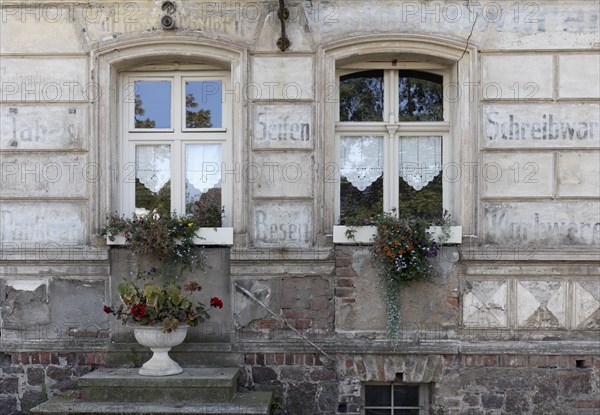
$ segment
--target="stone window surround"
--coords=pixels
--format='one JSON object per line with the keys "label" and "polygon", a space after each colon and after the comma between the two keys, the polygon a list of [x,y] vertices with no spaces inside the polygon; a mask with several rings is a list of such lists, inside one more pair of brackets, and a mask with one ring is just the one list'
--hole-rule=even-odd
{"label": "stone window surround", "polygon": [[[361,385],[361,390],[362,402],[364,402],[366,396],[365,387],[368,386],[373,386],[386,387],[391,389],[391,400],[390,405],[373,405],[368,407],[364,406],[361,413],[364,414],[366,409],[390,409],[392,413],[396,413],[395,407],[393,404],[394,400],[393,395],[395,386],[418,386],[420,413],[425,414],[429,409],[431,407],[429,395],[430,389],[430,384],[420,383],[408,383],[392,381],[394,382],[383,382],[363,382]],[[399,412],[403,413],[404,409],[400,409]]]}
{"label": "stone window surround", "polygon": [[[376,57],[393,59],[402,56],[420,60],[445,64],[451,67],[451,81],[458,85],[459,93],[454,103],[450,120],[451,126],[450,135],[455,138],[450,159],[464,173],[464,162],[476,161],[478,129],[478,101],[472,94],[479,89],[473,87],[478,81],[478,56],[476,48],[463,42],[427,35],[384,35],[379,34],[358,37],[332,43],[320,47],[317,58],[317,82],[323,88],[317,88],[317,112],[318,116],[316,130],[320,132],[321,140],[317,142],[317,153],[323,166],[336,162],[337,158],[335,150],[335,123],[337,108],[336,100],[328,98],[331,94],[331,86],[336,85],[336,69],[341,65]],[[448,207],[456,223],[461,224],[464,235],[477,235],[476,222],[477,184],[475,180],[457,180],[450,188],[450,199]],[[315,184],[321,189],[315,189],[316,193],[323,195],[322,234],[331,234],[335,221],[335,195],[336,183],[324,181]]]}
{"label": "stone window surround", "polygon": [[[93,81],[97,82],[103,92],[93,106],[91,123],[92,127],[92,145],[90,151],[90,159],[95,162],[106,172],[111,172],[119,159],[118,124],[118,105],[114,105],[116,101],[115,90],[121,72],[145,65],[162,63],[197,64],[206,64],[219,67],[229,72],[231,85],[245,85],[247,78],[248,55],[246,49],[225,42],[188,35],[165,36],[153,35],[143,36],[136,35],[98,43],[92,53],[92,67]],[[118,211],[119,191],[118,184],[112,176],[110,180],[104,179],[92,184],[96,188],[92,191],[90,231],[94,233],[104,225],[106,213]],[[246,163],[249,152],[242,133],[247,130],[247,119],[244,106],[240,104],[241,96],[234,96],[235,102],[231,118],[232,132],[232,159],[241,164]],[[247,209],[234,208],[232,216],[236,241],[245,242],[247,233]],[[240,207],[247,203],[242,180],[234,180],[232,192],[232,205]]]}

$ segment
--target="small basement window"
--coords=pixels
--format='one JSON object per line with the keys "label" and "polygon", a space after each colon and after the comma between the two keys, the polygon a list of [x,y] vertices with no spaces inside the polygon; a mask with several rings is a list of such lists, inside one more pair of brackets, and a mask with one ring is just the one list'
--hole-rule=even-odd
{"label": "small basement window", "polygon": [[425,384],[408,384],[388,383],[386,384],[364,384],[363,389],[364,404],[362,414],[367,415],[424,415],[429,407],[429,387]]}

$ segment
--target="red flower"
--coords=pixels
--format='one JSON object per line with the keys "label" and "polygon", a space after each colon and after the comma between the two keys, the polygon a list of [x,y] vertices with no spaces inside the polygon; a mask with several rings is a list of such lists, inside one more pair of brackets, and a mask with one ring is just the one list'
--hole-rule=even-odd
{"label": "red flower", "polygon": [[141,318],[145,316],[145,306],[141,304],[136,304],[131,307],[131,312],[133,316],[137,318]]}
{"label": "red flower", "polygon": [[219,309],[223,308],[223,301],[217,297],[214,297],[210,299],[210,306],[215,308],[219,308]]}
{"label": "red flower", "polygon": [[105,305],[103,308],[103,311],[108,314],[113,313],[113,309],[110,307]]}

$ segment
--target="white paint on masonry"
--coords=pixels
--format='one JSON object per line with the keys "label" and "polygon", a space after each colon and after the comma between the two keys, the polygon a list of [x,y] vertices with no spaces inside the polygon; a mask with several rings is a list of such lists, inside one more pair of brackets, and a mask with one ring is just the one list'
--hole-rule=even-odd
{"label": "white paint on masonry", "polygon": [[87,108],[83,105],[26,106],[22,105],[3,105],[0,109],[0,150],[10,149],[15,150],[45,150],[68,149],[86,149],[87,121]]}
{"label": "white paint on masonry", "polygon": [[503,99],[507,100],[553,98],[553,59],[551,55],[531,55],[525,54],[515,55],[503,54],[501,55],[485,55],[481,56],[482,78],[482,100],[488,100]]}
{"label": "white paint on masonry", "polygon": [[535,153],[484,153],[482,157],[481,169],[482,197],[510,198],[515,197],[551,197],[554,192],[554,155],[550,153],[545,154]]}
{"label": "white paint on masonry", "polygon": [[600,105],[595,103],[532,104],[491,104],[483,106],[483,123],[484,133],[481,138],[481,143],[484,148],[569,148],[575,147],[594,148],[600,148],[600,121],[598,117],[600,110]]}
{"label": "white paint on masonry", "polygon": [[566,321],[566,282],[558,281],[519,281],[516,285],[517,305],[516,303],[517,321],[518,325],[531,328],[558,328],[565,327]]}
{"label": "white paint on masonry", "polygon": [[313,154],[304,152],[262,152],[260,153],[255,153],[253,163],[249,164],[247,169],[249,180],[252,185],[253,193],[254,197],[312,197],[313,193],[314,179],[313,172],[315,167],[312,160]]}
{"label": "white paint on masonry", "polygon": [[74,14],[71,7],[60,7],[60,2],[55,2],[34,6],[19,7],[14,1],[10,3],[1,11],[0,38],[0,53],[72,53],[83,52],[88,49],[84,41],[84,34],[77,30],[77,26],[71,19]]}
{"label": "white paint on masonry", "polygon": [[0,101],[13,101],[46,103],[91,100],[97,99],[99,93],[108,93],[107,89],[100,90],[97,84],[89,81],[87,77],[87,58],[72,57],[54,58],[27,58],[3,57],[0,61]]}
{"label": "white paint on masonry", "polygon": [[359,34],[385,33],[394,32],[426,34],[431,33],[451,33],[458,38],[465,39],[471,34],[471,42],[483,50],[509,50],[590,49],[598,46],[598,5],[596,1],[577,1],[575,6],[565,7],[564,2],[503,2],[487,0],[469,3],[458,1],[371,1],[367,3],[359,1],[335,2],[306,2],[307,22],[314,37],[323,42],[342,39]]}
{"label": "white paint on masonry", "polygon": [[530,244],[538,248],[573,246],[600,246],[600,203],[596,201],[570,201],[549,203],[541,201],[539,202],[486,202],[482,204],[483,217],[482,228],[484,240],[489,243],[510,246],[523,246]]}
{"label": "white paint on masonry", "polygon": [[253,81],[248,87],[248,94],[250,98],[265,100],[289,100],[312,99],[314,95],[313,62],[313,58],[308,56],[290,56],[284,57],[256,56],[251,60],[252,66]]}
{"label": "white paint on masonry", "polygon": [[0,197],[87,197],[87,185],[100,177],[98,164],[89,163],[86,155],[57,154],[49,155],[9,154],[2,157],[2,162],[0,166]]}
{"label": "white paint on masonry", "polygon": [[559,98],[600,98],[600,56],[596,53],[592,54],[581,54],[573,55],[565,54],[559,56]]}
{"label": "white paint on masonry", "polygon": [[[597,316],[600,311],[600,283],[597,279],[590,281],[579,281],[574,283],[574,312],[575,326],[582,329],[589,328],[598,329],[598,321]],[[594,319],[594,314],[597,317]]]}
{"label": "white paint on masonry", "polygon": [[600,197],[600,152],[576,153],[569,152],[558,155],[558,195],[561,197]]}
{"label": "white paint on masonry", "polygon": [[12,202],[3,201],[0,207],[0,243],[14,243],[20,246],[32,244],[42,244],[49,248],[51,243],[58,250],[63,245],[67,246],[82,245],[85,239],[85,232],[86,206],[82,203],[74,203],[58,202],[54,203]]}
{"label": "white paint on masonry", "polygon": [[265,149],[270,148],[285,149],[312,148],[314,139],[313,135],[312,108],[310,104],[297,104],[295,105],[283,104],[277,105],[258,105],[254,106],[253,115],[254,116],[252,144],[254,149]]}
{"label": "white paint on masonry", "polygon": [[6,286],[10,286],[16,290],[27,291],[35,291],[39,287],[43,285],[48,286],[48,279],[46,278],[44,279],[9,279],[5,280]]}
{"label": "white paint on masonry", "polygon": [[257,247],[266,247],[278,249],[287,249],[306,248],[311,246],[312,238],[312,202],[308,201],[286,201],[279,200],[275,201],[255,201],[253,212],[254,224],[254,242]]}
{"label": "white paint on masonry", "polygon": [[508,285],[506,281],[502,280],[487,280],[483,281],[474,281],[470,282],[471,289],[463,297],[463,322],[466,327],[486,327],[490,328],[497,327],[506,327],[507,323],[507,299]]}

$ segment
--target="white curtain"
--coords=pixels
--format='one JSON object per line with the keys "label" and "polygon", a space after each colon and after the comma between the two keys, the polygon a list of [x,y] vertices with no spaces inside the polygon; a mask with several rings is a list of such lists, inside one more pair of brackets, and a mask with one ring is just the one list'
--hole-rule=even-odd
{"label": "white curtain", "polygon": [[186,146],[186,181],[195,187],[200,194],[218,185],[221,180],[221,144],[190,144]]}
{"label": "white curtain", "polygon": [[442,168],[442,137],[438,136],[421,136],[417,137],[400,137],[399,165],[399,175],[404,181],[416,190],[419,191],[435,178],[440,172]]}
{"label": "white curtain", "polygon": [[170,145],[140,145],[136,147],[136,176],[144,186],[154,193],[158,192],[171,178],[171,150]]}
{"label": "white curtain", "polygon": [[364,136],[360,137],[352,136],[346,136],[340,138],[340,171],[341,175],[347,178],[350,183],[359,190],[363,191],[379,178],[383,174],[384,160],[384,156],[383,152],[384,142],[382,136]]}

